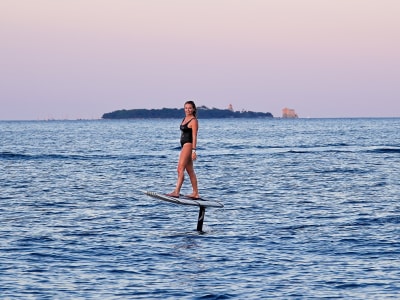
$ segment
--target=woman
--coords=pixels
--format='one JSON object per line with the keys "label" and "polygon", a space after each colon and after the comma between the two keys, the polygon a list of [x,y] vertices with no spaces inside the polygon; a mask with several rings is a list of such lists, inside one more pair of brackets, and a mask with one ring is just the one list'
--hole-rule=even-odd
{"label": "woman", "polygon": [[194,169],[193,162],[197,157],[196,151],[197,139],[198,125],[198,121],[196,117],[196,111],[197,111],[195,103],[192,101],[187,101],[184,105],[185,117],[182,121],[180,126],[181,134],[181,150],[177,169],[178,175],[176,186],[175,190],[171,193],[166,195],[174,197],[179,197],[181,188],[184,180],[184,175],[185,169],[189,176],[193,190],[191,194],[186,196],[194,199],[198,199],[200,198],[198,190],[197,179]]}

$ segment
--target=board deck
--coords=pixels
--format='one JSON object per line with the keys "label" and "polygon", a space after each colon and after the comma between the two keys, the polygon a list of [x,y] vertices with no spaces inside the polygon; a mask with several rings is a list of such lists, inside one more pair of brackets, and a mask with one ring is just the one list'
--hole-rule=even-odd
{"label": "board deck", "polygon": [[202,198],[196,199],[192,199],[188,197],[181,195],[178,199],[178,197],[167,196],[166,194],[159,193],[147,191],[143,192],[149,196],[155,198],[169,202],[184,205],[189,205],[201,207],[216,207],[221,208],[225,206],[221,203],[221,202],[213,200],[209,200]]}

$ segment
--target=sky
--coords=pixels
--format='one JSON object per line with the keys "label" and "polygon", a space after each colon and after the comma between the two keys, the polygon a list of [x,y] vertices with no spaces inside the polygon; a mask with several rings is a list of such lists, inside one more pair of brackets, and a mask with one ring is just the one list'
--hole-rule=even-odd
{"label": "sky", "polygon": [[186,100],[194,100],[197,105],[223,109],[232,103],[234,110],[270,112],[276,117],[281,117],[283,107],[293,108],[300,117],[313,118],[362,117],[400,117],[400,0],[34,0],[0,0],[0,120],[87,119],[99,119],[105,113],[121,109],[151,108],[181,108]]}

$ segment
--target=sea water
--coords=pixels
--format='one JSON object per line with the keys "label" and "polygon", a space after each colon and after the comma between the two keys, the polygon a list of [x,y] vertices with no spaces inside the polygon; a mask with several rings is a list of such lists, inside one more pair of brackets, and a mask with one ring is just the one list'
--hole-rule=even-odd
{"label": "sea water", "polygon": [[[199,119],[198,159],[195,163],[201,196],[224,202],[224,209],[207,209],[202,233],[196,231],[198,208],[173,204],[148,197],[141,191],[170,192],[174,189],[179,148],[179,119],[128,120],[0,122],[0,225],[0,299],[295,299],[308,298],[380,299],[397,298],[400,293],[400,119]],[[182,192],[191,193],[191,186],[187,177]]]}

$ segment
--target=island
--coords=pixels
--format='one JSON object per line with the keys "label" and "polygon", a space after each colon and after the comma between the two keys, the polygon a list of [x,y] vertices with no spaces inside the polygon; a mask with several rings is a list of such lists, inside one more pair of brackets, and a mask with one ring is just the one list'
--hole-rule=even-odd
{"label": "island", "polygon": [[[179,109],[175,108],[163,108],[161,109],[133,109],[127,110],[123,109],[103,114],[102,119],[134,119],[157,118],[182,118],[185,114],[183,108]],[[201,106],[197,108],[197,117],[206,119],[219,118],[273,118],[273,115],[269,112],[264,113],[262,112],[244,111],[246,110],[238,111],[233,111],[233,109],[225,109],[209,108],[205,106]]]}

